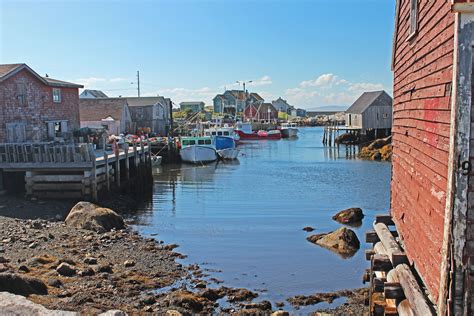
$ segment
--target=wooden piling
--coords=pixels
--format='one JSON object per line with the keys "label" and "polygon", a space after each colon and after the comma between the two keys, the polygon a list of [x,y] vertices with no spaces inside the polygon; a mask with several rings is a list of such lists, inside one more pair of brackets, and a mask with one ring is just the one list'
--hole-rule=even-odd
{"label": "wooden piling", "polygon": [[104,153],[105,169],[106,187],[107,192],[110,192],[110,169],[108,157],[108,153],[106,151],[104,147]]}
{"label": "wooden piling", "polygon": [[118,150],[116,151],[115,152],[115,175],[114,173],[115,178],[115,182],[117,189],[120,189],[121,185],[121,175],[120,164],[120,160],[119,156],[120,154]]}

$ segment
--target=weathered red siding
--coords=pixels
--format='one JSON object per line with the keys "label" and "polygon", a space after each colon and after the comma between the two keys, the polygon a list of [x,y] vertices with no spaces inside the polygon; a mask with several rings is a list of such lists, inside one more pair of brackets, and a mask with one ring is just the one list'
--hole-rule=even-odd
{"label": "weathered red siding", "polygon": [[[54,103],[52,100],[52,91],[53,87],[46,85],[28,71],[28,70],[24,69],[11,77],[0,83],[0,142],[6,142],[6,123],[15,122],[22,122],[26,123],[26,132],[27,140],[38,141],[43,141],[47,139],[47,126],[46,121],[53,120],[68,120],[68,127],[69,131],[79,127],[79,101],[78,88],[69,88],[61,87],[61,103]],[[24,83],[26,86],[26,101],[22,106],[17,97],[17,83]]]}
{"label": "weathered red siding", "polygon": [[451,85],[453,74],[454,16],[450,4],[447,0],[418,1],[418,34],[409,41],[410,0],[399,0],[399,15],[397,21],[397,31],[395,35],[393,68],[394,72],[393,137],[393,173],[391,187],[391,210],[399,232],[403,239],[408,257],[420,274],[432,296],[433,300],[437,300],[440,277],[441,256],[447,183],[450,127]]}

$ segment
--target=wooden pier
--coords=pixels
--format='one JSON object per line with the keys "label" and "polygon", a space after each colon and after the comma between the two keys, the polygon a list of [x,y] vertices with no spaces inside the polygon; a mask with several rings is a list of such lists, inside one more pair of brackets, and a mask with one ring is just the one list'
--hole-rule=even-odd
{"label": "wooden pier", "polygon": [[419,283],[416,273],[411,266],[402,248],[396,239],[398,235],[396,231],[388,228],[396,226],[389,215],[378,215],[374,223],[374,230],[366,232],[366,242],[374,244],[372,249],[366,251],[366,259],[370,260],[371,266],[364,275],[363,282],[370,282],[369,301],[369,315],[435,315],[434,307],[425,294],[422,284]]}
{"label": "wooden pier", "polygon": [[2,185],[10,173],[24,174],[25,191],[28,196],[43,198],[79,198],[97,201],[101,192],[117,191],[130,184],[130,179],[143,178],[151,173],[151,164],[150,147],[144,143],[137,143],[130,146],[126,143],[117,151],[95,150],[92,144],[83,143],[79,144],[33,143],[2,143],[0,147],[0,180],[4,178]]}
{"label": "wooden pier", "polygon": [[341,132],[357,135],[360,135],[362,129],[358,128],[335,125],[329,125],[324,127],[323,139],[322,141],[323,145],[331,147],[333,146],[337,146],[338,144],[336,140],[338,136],[339,136]]}

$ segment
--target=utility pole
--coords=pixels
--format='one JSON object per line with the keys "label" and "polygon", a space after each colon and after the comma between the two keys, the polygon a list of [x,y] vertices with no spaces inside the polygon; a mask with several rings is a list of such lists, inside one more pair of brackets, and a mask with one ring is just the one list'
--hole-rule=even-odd
{"label": "utility pole", "polygon": [[139,71],[137,71],[137,85],[138,97],[140,97],[140,80]]}

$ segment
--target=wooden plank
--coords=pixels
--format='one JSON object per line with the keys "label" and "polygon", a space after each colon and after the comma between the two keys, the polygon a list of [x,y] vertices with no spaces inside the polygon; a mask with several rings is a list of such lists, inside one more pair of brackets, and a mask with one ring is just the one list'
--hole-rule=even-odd
{"label": "wooden plank", "polygon": [[393,269],[392,263],[387,255],[375,254],[373,257],[372,262],[373,260],[373,266],[372,270],[375,271],[383,271],[387,272]]}
{"label": "wooden plank", "polygon": [[[374,244],[380,241],[380,239],[377,234],[375,230],[368,230],[366,233],[366,243],[370,243]],[[398,233],[396,231],[392,231],[389,233],[391,233],[393,237],[398,237]]]}
{"label": "wooden plank", "polygon": [[34,182],[81,182],[83,178],[83,175],[35,175],[30,178]]}
{"label": "wooden plank", "polygon": [[400,283],[386,282],[385,282],[383,286],[383,290],[385,298],[401,300],[405,298],[405,295]]}
{"label": "wooden plank", "polygon": [[434,315],[433,311],[429,305],[418,283],[407,264],[401,264],[396,266],[396,270],[400,283],[407,298],[413,310],[416,315]]}
{"label": "wooden plank", "polygon": [[79,170],[92,167],[92,162],[67,163],[60,163],[60,164],[52,162],[47,162],[45,163],[0,163],[0,168],[7,169],[15,169],[19,170],[24,169],[54,169],[58,170],[63,169],[74,169]]}
{"label": "wooden plank", "polygon": [[408,300],[406,299],[402,301],[401,301],[399,305],[397,307],[397,311],[399,315],[400,316],[415,316],[415,315],[412,309]]}
{"label": "wooden plank", "polygon": [[380,241],[378,242],[374,245],[374,252],[381,255],[388,255],[388,254],[385,248],[381,242]]}
{"label": "wooden plank", "polygon": [[372,257],[375,253],[376,252],[372,249],[368,249],[366,250],[365,251],[365,256],[366,260],[371,260]]}
{"label": "wooden plank", "polygon": [[63,199],[78,198],[82,198],[83,196],[81,192],[79,191],[75,191],[55,192],[47,191],[43,192],[41,191],[37,193],[39,194],[34,193],[33,196],[36,196],[40,198],[46,198]]}
{"label": "wooden plank", "polygon": [[375,223],[374,228],[388,255],[391,261],[395,266],[401,263],[406,263],[406,258],[401,248],[386,225],[382,223]]}
{"label": "wooden plank", "polygon": [[399,283],[399,279],[395,269],[393,269],[387,273],[387,281],[390,282]]}
{"label": "wooden plank", "polygon": [[80,191],[82,188],[82,183],[63,183],[65,182],[59,183],[38,183],[32,182],[32,187],[33,191],[75,191],[73,190]]}
{"label": "wooden plank", "polygon": [[391,216],[389,215],[376,215],[375,218],[375,223],[382,223],[388,226],[395,226],[395,223],[393,221]]}
{"label": "wooden plank", "polygon": [[110,174],[110,168],[108,159],[108,155],[104,148],[104,156],[106,175],[106,188],[108,193],[110,190],[110,181],[111,183]]}
{"label": "wooden plank", "polygon": [[396,303],[396,301],[395,299],[391,299],[385,298],[386,305],[385,306],[384,315],[398,315]]}

